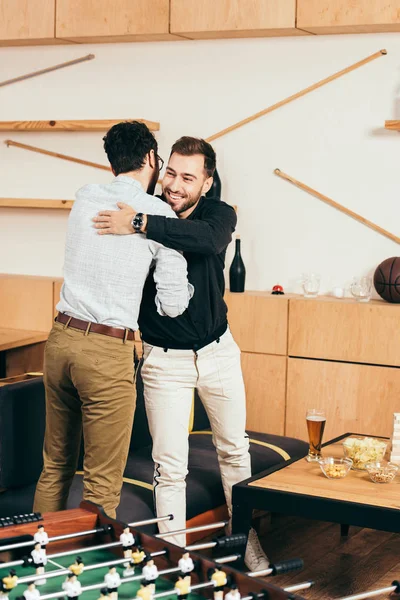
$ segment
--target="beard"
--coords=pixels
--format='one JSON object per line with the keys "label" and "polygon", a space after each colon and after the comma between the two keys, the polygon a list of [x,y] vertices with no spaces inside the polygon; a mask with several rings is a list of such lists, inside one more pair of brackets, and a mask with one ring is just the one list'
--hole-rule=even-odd
{"label": "beard", "polygon": [[147,193],[150,195],[154,195],[155,188],[157,184],[159,175],[159,169],[160,168],[156,167],[153,172],[152,177],[150,181],[147,189]]}
{"label": "beard", "polygon": [[165,200],[171,207],[177,215],[181,214],[194,206],[200,199],[202,195],[200,190],[194,195],[187,194],[182,197],[182,203],[178,205],[174,203],[170,204],[168,193],[171,193],[171,191],[167,186],[163,191],[163,195]]}

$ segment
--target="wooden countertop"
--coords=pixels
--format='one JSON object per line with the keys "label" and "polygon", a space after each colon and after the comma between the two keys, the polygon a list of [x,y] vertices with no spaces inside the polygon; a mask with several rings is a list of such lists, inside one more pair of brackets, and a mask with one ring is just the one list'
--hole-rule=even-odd
{"label": "wooden countertop", "polygon": [[26,346],[37,343],[46,341],[48,337],[48,332],[35,331],[3,328],[0,328],[0,351],[3,351],[15,348]]}

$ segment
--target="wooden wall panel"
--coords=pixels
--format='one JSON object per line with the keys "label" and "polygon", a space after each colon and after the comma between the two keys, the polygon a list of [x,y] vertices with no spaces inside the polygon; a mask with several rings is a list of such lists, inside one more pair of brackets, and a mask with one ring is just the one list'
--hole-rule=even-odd
{"label": "wooden wall panel", "polygon": [[394,368],[302,359],[288,358],[287,386],[286,435],[307,439],[306,412],[307,408],[318,408],[325,409],[327,417],[324,439],[326,441],[349,431],[382,436],[392,436],[393,412],[400,412],[400,369]]}
{"label": "wooden wall panel", "polygon": [[351,299],[338,300],[326,297],[317,299],[291,299],[289,307],[289,332],[288,355],[293,356],[318,358],[386,365],[400,366],[400,337],[397,333],[400,321],[400,305],[390,304],[378,300],[367,303],[359,303]]}
{"label": "wooden wall panel", "polygon": [[112,0],[57,0],[56,23],[56,37],[82,43],[87,42],[108,42],[164,40],[177,38],[169,33],[169,0]]}
{"label": "wooden wall panel", "polygon": [[53,282],[51,278],[39,277],[32,277],[24,275],[0,275],[0,327],[4,327],[12,329],[24,329],[32,331],[40,331],[49,332],[52,326],[53,310]]}
{"label": "wooden wall panel", "polygon": [[0,0],[0,45],[39,44],[54,43],[55,39],[55,0]]}
{"label": "wooden wall panel", "polygon": [[400,0],[297,0],[297,27],[316,34],[353,33],[382,32],[400,31]]}
{"label": "wooden wall panel", "polygon": [[56,306],[58,303],[60,299],[60,293],[63,282],[63,280],[61,279],[55,279],[53,282],[53,309],[54,317],[57,315],[58,311],[56,310]]}
{"label": "wooden wall panel", "polygon": [[286,355],[287,351],[288,296],[274,296],[267,292],[259,292],[231,293],[227,291],[225,295],[225,300],[228,306],[228,319],[233,336],[243,352],[268,353],[273,354]]}
{"label": "wooden wall panel", "polygon": [[286,375],[286,357],[260,354],[242,353],[242,366],[247,398],[247,428],[253,431],[280,435],[284,435],[285,401]]}
{"label": "wooden wall panel", "polygon": [[279,35],[304,35],[305,33],[296,29],[295,23],[296,15],[296,0],[171,0],[171,32],[193,39],[240,37],[259,37]]}

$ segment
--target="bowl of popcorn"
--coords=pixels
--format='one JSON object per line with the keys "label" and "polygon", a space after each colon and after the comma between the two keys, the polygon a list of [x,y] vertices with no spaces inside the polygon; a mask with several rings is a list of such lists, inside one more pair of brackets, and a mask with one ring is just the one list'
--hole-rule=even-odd
{"label": "bowl of popcorn", "polygon": [[387,446],[387,443],[377,438],[351,436],[343,442],[344,457],[349,458],[353,461],[352,469],[357,470],[366,470],[366,464],[373,462],[381,462],[385,454]]}
{"label": "bowl of popcorn", "polygon": [[375,461],[366,464],[366,469],[369,475],[371,480],[375,483],[391,483],[394,479],[400,467],[393,463],[386,463]]}
{"label": "bowl of popcorn", "polygon": [[318,460],[321,470],[326,477],[330,479],[343,479],[347,475],[350,470],[352,466],[352,460],[347,458],[324,457]]}

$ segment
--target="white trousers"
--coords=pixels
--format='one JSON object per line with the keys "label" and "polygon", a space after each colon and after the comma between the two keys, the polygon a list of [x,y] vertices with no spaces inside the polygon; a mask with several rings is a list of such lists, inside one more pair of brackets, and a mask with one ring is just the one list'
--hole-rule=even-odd
{"label": "white trousers", "polygon": [[[212,429],[212,439],[216,448],[227,506],[231,514],[232,485],[251,476],[249,442],[245,429],[246,413],[245,392],[240,361],[240,351],[229,330],[217,340],[197,351],[168,349],[144,344],[142,375],[146,410],[153,443],[153,459],[155,464],[154,489],[157,516],[173,514],[175,520],[159,523],[160,533],[173,530],[185,529],[186,523],[186,476],[188,472],[188,435],[194,388],[196,388],[207,413]],[[182,547],[186,545],[186,535],[168,536],[169,541]]]}

